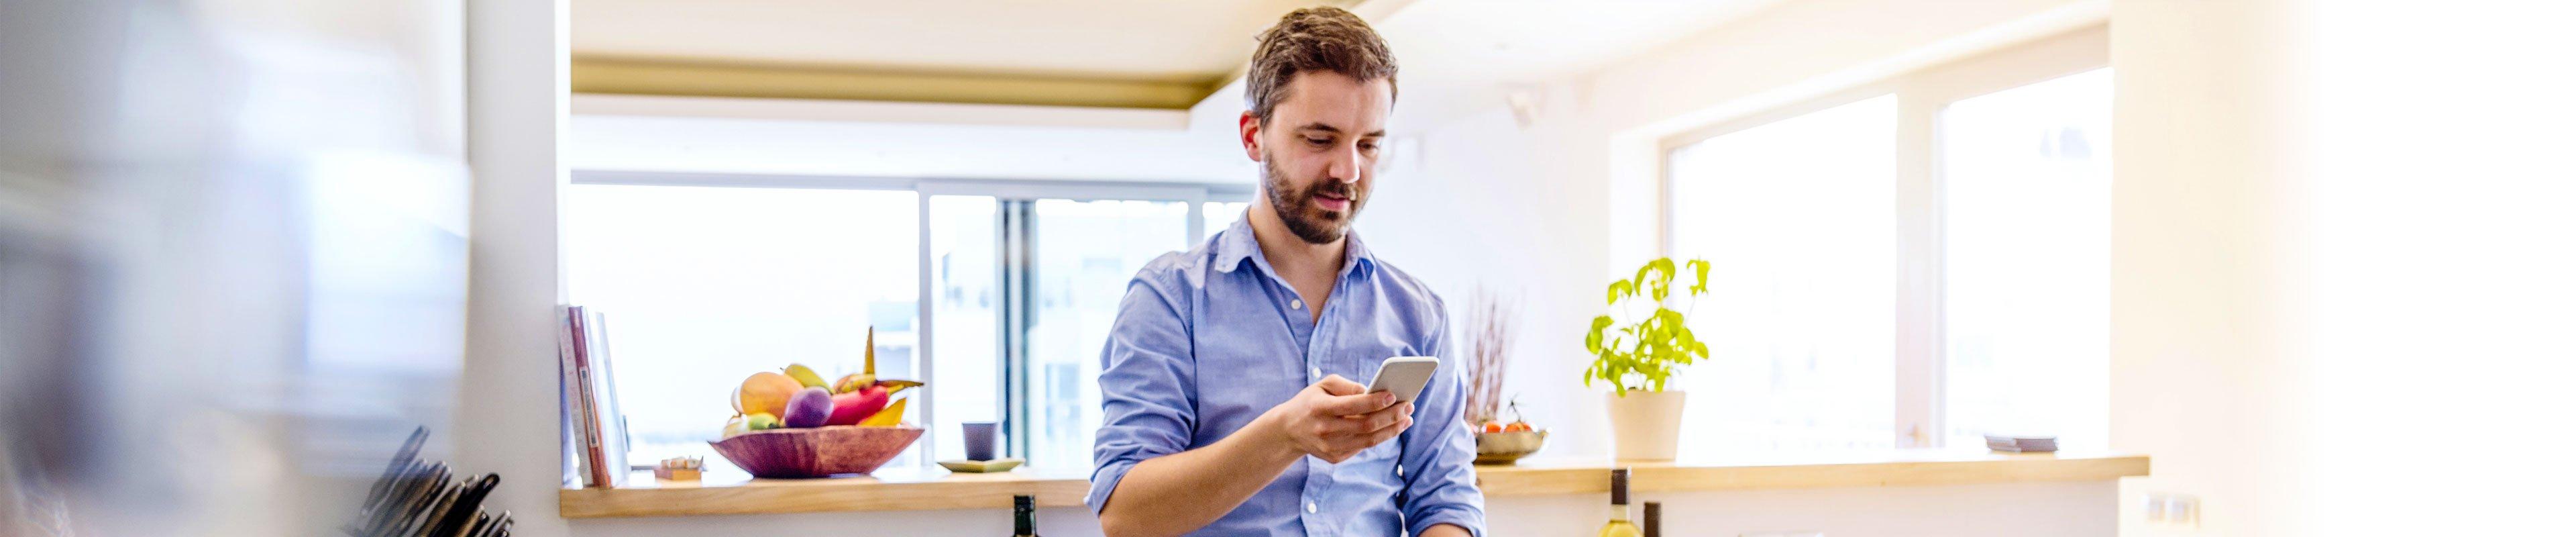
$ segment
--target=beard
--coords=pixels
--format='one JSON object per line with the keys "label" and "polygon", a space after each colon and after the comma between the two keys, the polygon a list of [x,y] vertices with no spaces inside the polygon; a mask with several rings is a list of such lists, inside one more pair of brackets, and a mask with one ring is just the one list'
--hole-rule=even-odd
{"label": "beard", "polygon": [[[1263,154],[1263,189],[1270,204],[1289,230],[1300,239],[1311,244],[1328,244],[1344,238],[1352,221],[1364,205],[1364,194],[1350,182],[1328,179],[1316,181],[1303,188],[1294,187],[1284,170],[1277,167],[1277,159]],[[1320,194],[1331,194],[1349,200],[1348,210],[1336,213],[1316,206],[1315,197]]]}

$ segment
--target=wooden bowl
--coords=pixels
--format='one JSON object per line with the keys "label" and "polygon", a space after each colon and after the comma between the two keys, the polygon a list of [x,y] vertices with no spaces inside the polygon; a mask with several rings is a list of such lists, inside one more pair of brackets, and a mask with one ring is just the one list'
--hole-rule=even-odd
{"label": "wooden bowl", "polygon": [[758,478],[812,478],[843,474],[865,474],[873,471],[908,447],[924,433],[923,429],[910,425],[892,427],[843,425],[811,428],[774,429],[749,432],[710,443],[720,455]]}
{"label": "wooden bowl", "polygon": [[1534,431],[1512,431],[1489,433],[1480,433],[1476,434],[1477,454],[1474,464],[1508,464],[1537,451],[1543,446],[1547,433],[1544,429]]}

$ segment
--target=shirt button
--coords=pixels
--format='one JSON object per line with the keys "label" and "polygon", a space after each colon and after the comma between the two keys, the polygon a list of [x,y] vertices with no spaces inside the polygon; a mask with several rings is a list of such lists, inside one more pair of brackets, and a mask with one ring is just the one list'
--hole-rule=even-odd
{"label": "shirt button", "polygon": [[1319,368],[1310,368],[1310,376],[1315,380],[1319,381],[1321,376],[1323,376]]}
{"label": "shirt button", "polygon": [[1293,309],[1302,309],[1303,305],[1302,300],[1292,300],[1291,305]]}
{"label": "shirt button", "polygon": [[1395,472],[1397,476],[1402,477],[1404,474],[1404,470],[1403,466],[1399,464],[1395,468]]}
{"label": "shirt button", "polygon": [[1312,514],[1318,512],[1318,507],[1316,503],[1310,501],[1306,503],[1305,508],[1306,512]]}

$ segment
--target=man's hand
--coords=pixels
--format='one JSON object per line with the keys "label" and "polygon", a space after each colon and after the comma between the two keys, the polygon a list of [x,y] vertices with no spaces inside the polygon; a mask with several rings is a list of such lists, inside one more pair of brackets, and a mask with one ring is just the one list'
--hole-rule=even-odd
{"label": "man's hand", "polygon": [[[1144,460],[1133,466],[1101,508],[1100,519],[1107,536],[1173,536],[1200,529],[1234,509],[1308,454],[1336,464],[1399,435],[1412,424],[1410,403],[1398,404],[1391,393],[1366,393],[1366,387],[1338,376],[1330,376],[1312,385],[1212,445]],[[1465,531],[1443,524],[1426,531],[1424,537],[1464,536]]]}
{"label": "man's hand", "polygon": [[1309,386],[1287,401],[1271,408],[1259,420],[1268,424],[1283,447],[1333,463],[1339,463],[1400,434],[1412,424],[1410,403],[1398,403],[1393,393],[1384,392],[1368,393],[1365,386],[1333,374]]}

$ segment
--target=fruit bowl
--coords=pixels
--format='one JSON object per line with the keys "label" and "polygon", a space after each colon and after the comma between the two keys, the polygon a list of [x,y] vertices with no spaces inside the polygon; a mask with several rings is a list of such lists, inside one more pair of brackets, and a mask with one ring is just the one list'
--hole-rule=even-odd
{"label": "fruit bowl", "polygon": [[1543,446],[1547,433],[1544,429],[1523,431],[1485,432],[1476,434],[1477,455],[1474,464],[1508,464],[1537,451]]}
{"label": "fruit bowl", "polygon": [[925,430],[914,426],[861,426],[846,425],[808,428],[792,428],[751,431],[710,443],[720,455],[758,478],[812,478],[843,474],[864,474],[872,472],[921,437]]}

